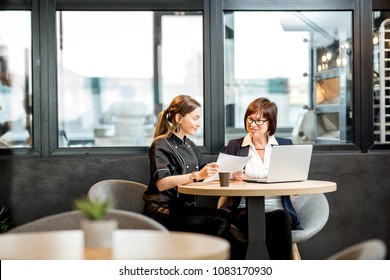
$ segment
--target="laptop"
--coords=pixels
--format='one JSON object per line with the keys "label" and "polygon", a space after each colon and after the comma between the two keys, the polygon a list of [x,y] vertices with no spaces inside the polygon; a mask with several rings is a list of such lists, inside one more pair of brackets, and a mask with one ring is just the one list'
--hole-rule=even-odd
{"label": "laptop", "polygon": [[269,169],[268,173],[268,177],[264,178],[256,179],[246,179],[245,182],[258,183],[270,183],[287,182],[302,181],[307,180],[309,171],[313,145],[307,144],[302,145],[276,145],[272,147],[272,151]]}

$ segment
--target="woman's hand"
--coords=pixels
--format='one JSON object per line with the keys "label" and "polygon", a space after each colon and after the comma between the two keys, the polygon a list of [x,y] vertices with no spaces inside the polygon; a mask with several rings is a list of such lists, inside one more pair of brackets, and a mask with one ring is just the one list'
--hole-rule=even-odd
{"label": "woman's hand", "polygon": [[[158,189],[160,192],[168,190],[173,188],[178,185],[191,183],[192,181],[190,178],[190,174],[183,174],[181,175],[174,175],[165,177],[161,179],[157,180],[156,184]],[[219,165],[215,162],[206,165],[199,171],[195,172],[197,181],[202,180],[214,175],[218,173]]]}
{"label": "woman's hand", "polygon": [[205,179],[214,175],[218,173],[219,167],[219,166],[215,161],[204,166],[198,173],[198,178],[196,179],[200,180]]}
{"label": "woman's hand", "polygon": [[241,170],[240,170],[236,172],[235,171],[232,175],[232,180],[238,181],[242,181],[248,178],[247,177],[245,174],[243,169]]}

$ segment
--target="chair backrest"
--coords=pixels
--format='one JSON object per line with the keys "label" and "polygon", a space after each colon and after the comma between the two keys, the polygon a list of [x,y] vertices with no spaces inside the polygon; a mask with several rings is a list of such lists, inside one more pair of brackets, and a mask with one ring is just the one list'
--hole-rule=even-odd
{"label": "chair backrest", "polygon": [[144,193],[147,189],[147,186],[144,184],[132,181],[126,180],[111,179],[98,182],[91,187],[88,192],[87,195],[90,199],[95,200],[105,200],[109,199],[112,200],[114,209],[118,209],[130,211],[139,213],[143,213],[144,203],[143,197]]}
{"label": "chair backrest", "polygon": [[324,227],[327,222],[329,215],[329,205],[325,195],[321,193],[317,194],[313,194],[301,195],[292,200],[293,205],[299,216],[301,221],[300,227],[301,226],[303,230],[292,230],[292,239],[294,243],[302,242],[307,240],[316,234]]}
{"label": "chair backrest", "polygon": [[[29,232],[52,231],[59,230],[71,230],[80,229],[80,222],[86,217],[79,211],[71,211],[52,215],[15,227],[6,233]],[[138,213],[122,210],[110,209],[107,214],[106,219],[116,219],[118,222],[118,229],[144,229],[153,230],[168,231],[163,225],[149,217]]]}
{"label": "chair backrest", "polygon": [[356,244],[346,248],[331,256],[326,259],[331,260],[383,260],[386,258],[387,248],[386,244],[382,240],[378,239],[371,239]]}

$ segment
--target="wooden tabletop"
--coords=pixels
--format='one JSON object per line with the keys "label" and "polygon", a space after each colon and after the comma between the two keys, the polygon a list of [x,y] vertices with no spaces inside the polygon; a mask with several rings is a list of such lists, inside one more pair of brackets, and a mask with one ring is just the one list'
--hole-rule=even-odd
{"label": "wooden tabletop", "polygon": [[192,183],[184,185],[179,185],[178,188],[179,193],[187,194],[211,196],[263,196],[286,195],[297,195],[304,194],[323,193],[332,192],[337,190],[336,182],[312,180],[306,180],[308,181],[275,183],[258,183],[236,182],[231,181],[229,187],[222,187],[219,185],[219,181],[213,181],[205,183],[203,182]]}
{"label": "wooden tabletop", "polygon": [[63,231],[58,231],[27,233],[5,233],[0,235],[0,259],[48,260],[55,259],[122,259],[130,260],[132,259],[141,260],[174,260],[178,259],[187,260],[230,259],[230,246],[228,242],[222,238],[201,234],[182,232],[165,232],[149,230],[115,230],[113,237],[113,244],[112,249],[92,248],[84,248],[83,233],[81,230],[67,230]]}

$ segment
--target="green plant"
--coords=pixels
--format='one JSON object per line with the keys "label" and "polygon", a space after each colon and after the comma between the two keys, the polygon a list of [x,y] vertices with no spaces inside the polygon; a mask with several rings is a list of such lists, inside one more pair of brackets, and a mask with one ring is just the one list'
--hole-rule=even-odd
{"label": "green plant", "polygon": [[74,208],[81,211],[88,219],[93,220],[99,220],[104,219],[105,215],[106,215],[108,210],[111,206],[111,201],[108,201],[92,200],[86,197],[75,200],[74,204]]}
{"label": "green plant", "polygon": [[0,210],[0,233],[3,233],[7,231],[11,228],[11,224],[9,216],[8,209],[4,206],[2,206]]}

